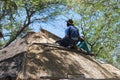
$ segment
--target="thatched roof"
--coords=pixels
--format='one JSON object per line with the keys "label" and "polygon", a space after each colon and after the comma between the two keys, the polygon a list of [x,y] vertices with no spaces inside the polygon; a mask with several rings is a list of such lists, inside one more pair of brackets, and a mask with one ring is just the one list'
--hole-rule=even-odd
{"label": "thatched roof", "polygon": [[[43,29],[41,32],[37,33],[30,32],[25,36],[23,38],[19,39],[14,43],[7,47],[1,50],[0,51],[1,56],[0,57],[0,65],[4,67],[0,67],[0,71],[3,73],[0,74],[1,78],[3,74],[9,75],[12,74],[17,76],[17,79],[35,79],[39,80],[47,78],[51,79],[56,78],[54,79],[77,78],[83,78],[82,80],[89,78],[90,79],[105,79],[116,78],[120,78],[120,70],[109,64],[103,64],[99,62],[96,61],[94,57],[88,56],[83,54],[78,51],[74,50],[66,49],[62,47],[55,44],[54,42],[60,38],[49,32]],[[4,66],[7,66],[6,72]],[[7,65],[6,64],[7,62]]]}

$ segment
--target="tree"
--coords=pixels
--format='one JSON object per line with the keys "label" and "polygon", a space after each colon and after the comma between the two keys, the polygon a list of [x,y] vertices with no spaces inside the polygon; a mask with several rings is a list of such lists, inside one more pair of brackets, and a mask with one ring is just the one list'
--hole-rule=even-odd
{"label": "tree", "polygon": [[[5,45],[4,47],[8,46],[10,43],[17,39],[17,37],[19,37],[24,31],[29,29],[29,25],[35,22],[36,21],[44,19],[42,18],[43,19],[37,18],[33,18],[34,15],[41,10],[42,10],[47,7],[51,5],[55,5],[54,4],[56,5],[62,2],[60,1],[62,0],[55,0],[57,1],[51,0],[47,1],[49,0],[23,0],[25,1],[21,0],[4,0],[2,1],[1,2],[1,12],[0,16],[1,26],[2,27],[1,30],[5,29],[6,30],[9,32],[4,36],[8,37],[7,36],[9,37],[4,44]],[[21,20],[16,19],[21,15],[20,10],[21,10],[26,13],[23,15],[26,16]]]}
{"label": "tree", "polygon": [[[119,19],[120,13],[120,1],[118,0],[108,0],[110,1],[104,0],[67,0],[67,4],[69,8],[73,8],[77,13],[81,15],[81,17],[82,17],[80,21],[78,21],[79,25],[83,27],[83,33],[85,37],[85,39],[89,45],[92,51],[96,53],[98,56],[103,58],[110,62],[114,61],[113,60],[111,55],[111,51],[112,51],[117,47],[119,47],[116,45],[120,44],[120,31],[119,33],[120,27],[119,28],[120,22],[120,17]],[[71,3],[73,4],[70,4]]]}

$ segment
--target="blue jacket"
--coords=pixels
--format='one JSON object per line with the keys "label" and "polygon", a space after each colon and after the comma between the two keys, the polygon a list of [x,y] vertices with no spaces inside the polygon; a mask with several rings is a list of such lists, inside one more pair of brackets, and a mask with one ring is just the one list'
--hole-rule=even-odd
{"label": "blue jacket", "polygon": [[65,35],[68,35],[70,39],[77,40],[78,40],[79,35],[79,31],[76,27],[72,26],[71,26],[67,27],[67,29],[65,31]]}

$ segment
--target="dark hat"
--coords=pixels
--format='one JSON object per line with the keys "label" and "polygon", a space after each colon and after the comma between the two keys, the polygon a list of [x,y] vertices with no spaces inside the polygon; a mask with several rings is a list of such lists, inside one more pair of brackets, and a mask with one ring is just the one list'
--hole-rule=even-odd
{"label": "dark hat", "polygon": [[67,19],[67,23],[72,24],[73,24],[73,20],[71,19],[69,19],[68,21]]}

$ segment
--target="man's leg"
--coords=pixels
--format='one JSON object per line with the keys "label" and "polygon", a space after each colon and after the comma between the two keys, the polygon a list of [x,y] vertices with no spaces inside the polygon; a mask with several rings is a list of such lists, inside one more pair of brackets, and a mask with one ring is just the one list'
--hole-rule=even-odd
{"label": "man's leg", "polygon": [[70,39],[68,38],[64,38],[58,41],[55,42],[57,43],[61,46],[65,47],[69,46],[70,42]]}
{"label": "man's leg", "polygon": [[80,48],[85,49],[83,50],[87,51],[87,53],[90,53],[90,51],[85,41],[81,41],[83,42],[80,42],[77,46]]}

